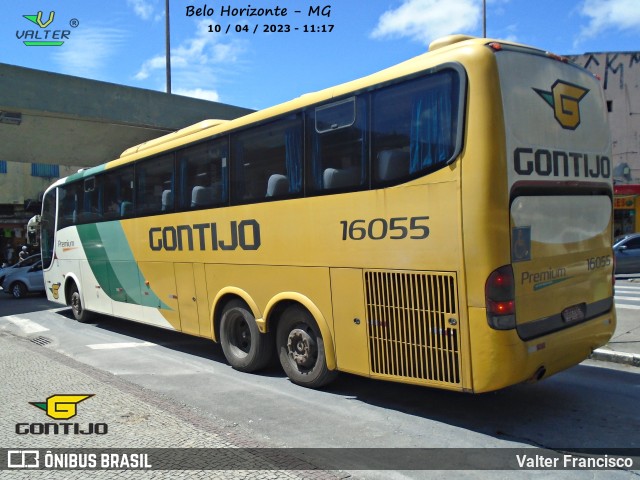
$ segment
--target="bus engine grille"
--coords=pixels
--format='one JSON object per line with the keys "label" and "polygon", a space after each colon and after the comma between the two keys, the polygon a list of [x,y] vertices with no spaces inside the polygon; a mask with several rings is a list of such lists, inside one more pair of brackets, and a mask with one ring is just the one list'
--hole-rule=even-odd
{"label": "bus engine grille", "polygon": [[371,368],[372,373],[456,385],[460,385],[460,343],[458,326],[456,277],[450,273],[417,273],[378,271],[365,271],[366,306]]}

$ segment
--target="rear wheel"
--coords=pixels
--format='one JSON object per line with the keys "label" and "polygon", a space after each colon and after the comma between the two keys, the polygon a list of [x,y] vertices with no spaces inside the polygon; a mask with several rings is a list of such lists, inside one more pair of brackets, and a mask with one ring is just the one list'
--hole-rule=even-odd
{"label": "rear wheel", "polygon": [[11,286],[10,290],[13,297],[18,299],[22,298],[26,295],[27,291],[27,287],[21,282],[16,282]]}
{"label": "rear wheel", "polygon": [[260,333],[255,318],[246,304],[240,300],[232,300],[225,307],[221,318],[220,329],[220,342],[226,358],[230,365],[237,370],[245,372],[252,372],[262,369],[268,365],[273,357],[274,351],[274,345],[272,333]]}
{"label": "rear wheel", "polygon": [[276,342],[280,362],[285,372],[293,383],[310,388],[319,388],[331,382],[337,375],[337,371],[328,370],[323,338],[312,316],[306,309],[299,305],[291,305],[283,312],[278,325]]}
{"label": "rear wheel", "polygon": [[91,312],[85,310],[83,305],[82,300],[76,285],[72,284],[70,291],[70,304],[74,317],[78,322],[85,323],[89,321],[93,316]]}

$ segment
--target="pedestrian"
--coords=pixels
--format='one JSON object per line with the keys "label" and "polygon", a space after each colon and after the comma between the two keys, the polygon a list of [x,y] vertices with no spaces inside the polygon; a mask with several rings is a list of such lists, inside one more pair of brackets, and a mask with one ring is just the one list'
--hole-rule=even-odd
{"label": "pedestrian", "polygon": [[8,264],[11,265],[13,260],[14,250],[11,244],[9,244],[6,251],[6,259]]}

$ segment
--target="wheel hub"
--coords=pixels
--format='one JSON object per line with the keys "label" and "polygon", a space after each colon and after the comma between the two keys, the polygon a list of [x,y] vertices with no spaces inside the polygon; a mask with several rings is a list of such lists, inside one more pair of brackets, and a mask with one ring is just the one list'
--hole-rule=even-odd
{"label": "wheel hub", "polygon": [[236,325],[235,330],[236,346],[246,353],[249,351],[251,344],[251,333],[247,324],[244,319],[240,319]]}
{"label": "wheel hub", "polygon": [[302,329],[293,329],[290,333],[288,339],[288,349],[290,354],[293,359],[299,366],[308,368],[314,366],[317,347],[315,339]]}

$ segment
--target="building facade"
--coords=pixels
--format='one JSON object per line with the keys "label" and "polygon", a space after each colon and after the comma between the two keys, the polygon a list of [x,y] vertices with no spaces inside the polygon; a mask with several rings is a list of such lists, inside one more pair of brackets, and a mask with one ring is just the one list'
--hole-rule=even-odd
{"label": "building facade", "polygon": [[589,70],[600,78],[604,91],[611,129],[613,170],[615,187],[614,210],[615,225],[614,229],[616,234],[640,232],[640,221],[637,214],[640,210],[640,52],[604,52],[602,53],[590,53],[568,57],[571,61]]}
{"label": "building facade", "polygon": [[17,261],[19,251],[26,245],[33,252],[38,251],[37,235],[29,235],[28,221],[40,212],[42,194],[54,180],[75,173],[79,169],[97,165],[117,158],[128,148],[207,119],[233,119],[253,111],[249,109],[186,97],[35,70],[0,63],[0,263]]}

